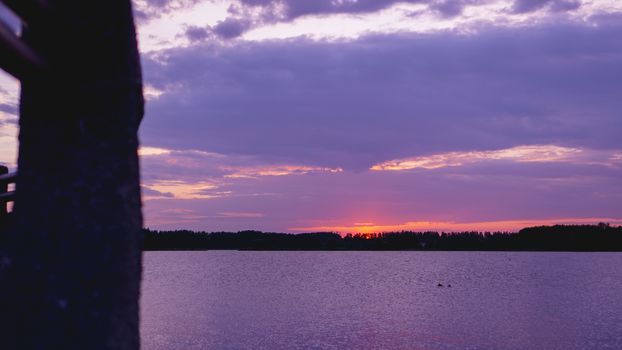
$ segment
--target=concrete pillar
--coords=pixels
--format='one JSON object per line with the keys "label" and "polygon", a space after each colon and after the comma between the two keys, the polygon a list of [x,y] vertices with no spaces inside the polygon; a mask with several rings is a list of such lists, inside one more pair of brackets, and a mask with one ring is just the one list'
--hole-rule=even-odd
{"label": "concrete pillar", "polygon": [[14,211],[15,230],[10,235],[10,244],[0,251],[0,349],[139,349],[138,307],[141,271],[141,201],[140,197],[137,131],[143,114],[141,71],[130,0],[48,0],[51,11],[46,18],[26,25],[23,38],[47,63],[48,71],[22,82],[17,190]]}

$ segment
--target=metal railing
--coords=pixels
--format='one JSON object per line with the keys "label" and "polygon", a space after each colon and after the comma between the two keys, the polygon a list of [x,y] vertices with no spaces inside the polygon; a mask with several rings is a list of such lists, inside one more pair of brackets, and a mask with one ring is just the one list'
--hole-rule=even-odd
{"label": "metal railing", "polygon": [[[4,70],[18,79],[23,80],[42,71],[46,65],[37,53],[26,44],[22,40],[8,24],[0,19],[0,67]],[[30,22],[37,20],[45,16],[47,9],[47,3],[42,0],[1,0],[2,4],[16,15],[26,26]]]}
{"label": "metal railing", "polygon": [[[7,203],[15,200],[15,190],[9,191],[7,186],[12,183],[14,184],[16,180],[17,176],[17,172],[5,173],[0,176],[0,218],[7,215]],[[0,172],[2,172],[2,168],[4,167],[0,167]]]}
{"label": "metal railing", "polygon": [[[16,78],[22,81],[41,72],[45,69],[45,63],[35,51],[29,47],[11,27],[0,17],[0,68],[4,70]],[[49,8],[45,0],[0,0],[0,5],[14,13],[20,20],[26,26],[34,21],[41,21],[49,12]],[[13,184],[16,182],[17,172],[8,173],[8,169],[4,166],[0,166],[0,218],[7,215],[7,203],[15,201],[15,190],[9,191],[9,184]]]}

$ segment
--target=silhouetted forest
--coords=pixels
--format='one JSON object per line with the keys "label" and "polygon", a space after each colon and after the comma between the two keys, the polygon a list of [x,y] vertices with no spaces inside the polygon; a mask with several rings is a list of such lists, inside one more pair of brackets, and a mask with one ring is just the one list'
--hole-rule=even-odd
{"label": "silhouetted forest", "polygon": [[144,229],[144,250],[411,250],[484,251],[622,251],[622,226],[615,227],[605,223],[594,225],[566,225],[544,226],[525,228],[517,232],[411,232],[407,231],[370,234],[349,234],[342,236],[336,233],[326,232],[295,234],[253,231],[227,232],[198,232],[185,230],[167,231],[159,231]]}

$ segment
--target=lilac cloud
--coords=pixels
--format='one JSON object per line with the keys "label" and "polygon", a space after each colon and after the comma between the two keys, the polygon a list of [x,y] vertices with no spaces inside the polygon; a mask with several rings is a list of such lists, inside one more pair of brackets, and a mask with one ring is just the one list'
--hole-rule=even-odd
{"label": "lilac cloud", "polygon": [[581,6],[581,1],[577,0],[515,0],[512,8],[515,13],[526,13],[536,11],[550,5],[552,11],[556,12],[565,11],[575,10]]}
{"label": "lilac cloud", "polygon": [[554,12],[563,12],[575,10],[580,8],[582,4],[581,1],[577,0],[559,0],[554,2],[551,6],[551,10]]}
{"label": "lilac cloud", "polygon": [[[296,0],[241,0],[233,3],[229,10],[230,17],[221,23],[229,26],[236,25],[235,30],[231,31],[229,35],[224,37],[228,39],[239,36],[251,28],[265,24],[270,24],[280,22],[289,22],[305,16],[314,16],[319,17],[343,14],[367,14],[384,10],[399,4],[422,4],[443,18],[451,18],[461,15],[467,6],[477,6],[491,4],[496,0],[359,0],[355,1],[313,0],[306,1]],[[515,0],[510,7],[510,13],[529,13],[548,7],[552,12],[564,12],[578,9],[581,5],[581,0]],[[414,13],[422,13],[426,11],[420,10]],[[255,21],[248,21],[252,16]]]}
{"label": "lilac cloud", "polygon": [[5,103],[0,103],[0,112],[3,112],[12,115],[17,116],[18,112],[18,110],[16,106],[11,104]]}
{"label": "lilac cloud", "polygon": [[209,29],[210,28],[195,26],[188,26],[185,32],[186,36],[191,42],[202,41],[210,37],[212,33]]}
{"label": "lilac cloud", "polygon": [[226,154],[248,155],[273,163],[296,164],[362,170],[386,160],[460,150],[484,150],[508,148],[526,144],[550,144],[608,149],[617,149],[622,128],[620,87],[622,43],[618,39],[622,26],[619,15],[593,19],[598,25],[564,22],[517,28],[482,27],[477,34],[463,35],[451,33],[379,35],[346,42],[320,42],[303,39],[263,42],[241,42],[235,45],[203,44],[161,52],[145,58],[145,72],[148,83],[167,92],[148,104],[142,136],[147,144],[177,149],[196,149]]}
{"label": "lilac cloud", "polygon": [[[405,171],[383,172],[359,172],[316,170],[290,166],[290,171],[284,174],[285,166],[262,166],[279,172],[257,172],[262,160],[192,151],[149,152],[142,158],[148,226],[159,228],[188,228],[212,230],[238,230],[247,228],[281,231],[294,231],[306,227],[351,226],[355,223],[368,222],[387,227],[394,227],[403,223],[423,221],[459,223],[450,227],[478,227],[458,224],[473,222],[515,221],[554,220],[565,222],[576,220],[610,221],[622,218],[618,204],[622,198],[622,187],[618,179],[622,176],[622,151],[607,153],[595,150],[564,153],[550,147],[546,152],[535,155],[531,152],[519,152],[518,158],[504,152],[479,154],[479,160],[446,167],[416,168]],[[246,176],[228,176],[240,169],[253,170]],[[154,188],[171,190],[168,196],[158,195],[167,191],[153,192]]]}
{"label": "lilac cloud", "polygon": [[157,198],[161,197],[168,198],[173,198],[174,196],[172,193],[168,192],[162,192],[155,190],[152,189],[142,185],[141,190],[143,197],[147,199],[155,197]]}
{"label": "lilac cloud", "polygon": [[444,18],[450,18],[460,15],[466,6],[474,6],[491,2],[487,0],[360,0],[354,1],[312,0],[308,1],[292,0],[241,0],[231,6],[229,12],[231,16],[224,22],[231,21],[238,22],[246,19],[253,14],[258,17],[253,23],[246,21],[244,26],[237,28],[241,29],[238,36],[247,30],[262,24],[267,24],[292,21],[298,18],[308,16],[326,16],[342,14],[365,14],[377,12],[391,7],[398,4],[426,4],[432,10]]}
{"label": "lilac cloud", "polygon": [[293,19],[301,16],[308,15],[343,13],[361,13],[378,11],[399,2],[410,3],[418,3],[427,2],[424,0],[407,0],[403,1],[397,0],[371,0],[349,1],[312,0],[241,0],[240,3],[247,6],[266,7],[277,5],[285,9],[285,15],[287,19]]}
{"label": "lilac cloud", "polygon": [[464,6],[469,5],[473,5],[488,2],[484,0],[380,0],[337,1],[329,0],[241,0],[240,3],[245,6],[269,8],[280,9],[284,9],[282,16],[282,20],[292,20],[302,16],[317,15],[343,14],[345,13],[354,14],[376,12],[390,7],[398,3],[421,4],[428,4],[442,13],[447,16],[459,14]]}
{"label": "lilac cloud", "polygon": [[17,124],[18,110],[17,102],[15,101],[16,97],[11,93],[5,89],[0,86],[0,126],[6,125],[10,124],[15,125]]}
{"label": "lilac cloud", "polygon": [[554,0],[516,0],[513,5],[513,11],[517,13],[524,13],[534,11],[544,7]]}
{"label": "lilac cloud", "polygon": [[187,26],[185,33],[186,37],[192,42],[199,42],[211,38],[216,37],[224,40],[233,39],[238,37],[251,27],[252,23],[250,20],[242,18],[236,18],[230,17],[212,26],[201,27],[197,26]]}
{"label": "lilac cloud", "polygon": [[[331,226],[347,226],[359,222],[372,222],[379,225],[392,225],[412,221],[430,221],[479,222],[502,220],[541,220],[567,218],[621,218],[622,214],[617,204],[622,200],[622,188],[618,180],[622,173],[622,168],[579,165],[564,163],[536,163],[522,164],[500,161],[495,164],[483,163],[459,167],[386,173],[369,172],[317,173],[285,177],[239,178],[223,184],[220,190],[228,195],[202,199],[185,200],[173,199],[157,199],[146,202],[147,221],[154,227],[173,228],[185,227],[212,230],[236,230],[248,228],[283,231],[298,227]],[[255,217],[247,216],[243,222],[233,217],[215,217],[224,212],[262,213]],[[182,210],[188,215],[165,215],[171,208]],[[164,216],[168,223],[161,222]]]}
{"label": "lilac cloud", "polygon": [[242,19],[229,18],[225,20],[220,22],[212,28],[212,32],[218,36],[224,39],[229,39],[238,37],[248,29],[249,29],[251,25],[250,21]]}
{"label": "lilac cloud", "polygon": [[444,17],[453,17],[457,16],[461,14],[465,6],[465,2],[459,1],[445,0],[441,0],[443,1],[438,1],[432,4],[431,7],[438,12]]}
{"label": "lilac cloud", "polygon": [[[511,20],[512,15],[532,12],[545,8],[553,12],[563,12],[579,8],[582,3],[578,0],[517,0],[513,3],[506,0],[361,0],[354,1],[346,0],[312,0],[308,1],[292,0],[232,0],[225,3],[217,2],[211,5],[228,6],[226,17],[218,22],[200,23],[195,15],[187,17],[186,37],[192,42],[208,38],[226,40],[237,38],[250,30],[280,23],[288,23],[304,17],[312,17],[319,19],[341,15],[380,15],[381,11],[392,8],[399,8],[403,11],[409,8],[417,10],[410,11],[412,17],[426,15],[432,19],[435,15],[444,20],[460,16],[467,7],[485,6],[493,17],[504,14]],[[136,15],[140,23],[166,15],[172,18],[175,10],[184,10],[185,16],[194,11],[205,11],[200,0],[135,0]],[[462,19],[477,20],[471,15]],[[159,43],[174,41],[170,38]],[[484,20],[495,20],[488,16]],[[499,5],[507,7],[499,10]],[[183,15],[175,20],[177,21],[184,17]]]}
{"label": "lilac cloud", "polygon": [[463,166],[467,164],[491,161],[500,161],[504,160],[521,163],[565,163],[609,166],[614,167],[622,165],[622,150],[608,151],[592,151],[576,148],[561,147],[553,145],[525,145],[507,149],[482,151],[453,152],[393,160],[375,165],[370,170],[379,171],[402,171],[416,169],[434,169],[457,166]]}
{"label": "lilac cloud", "polygon": [[[622,194],[622,152],[618,138],[622,131],[621,68],[622,44],[618,38],[622,28],[621,14],[605,14],[575,21],[569,16],[550,14],[579,8],[579,1],[510,2],[504,11],[547,13],[546,19],[514,27],[480,25],[464,31],[370,35],[350,40],[312,40],[304,37],[285,40],[229,41],[259,22],[245,11],[257,7],[266,22],[285,21],[301,16],[376,11],[395,2],[360,2],[356,4],[282,2],[285,13],[276,13],[275,1],[248,0],[244,8],[233,6],[226,20],[210,27],[188,27],[186,34],[192,45],[147,54],[143,57],[145,76],[150,91],[146,117],[141,130],[144,144],[142,162],[147,224],[155,228],[222,230],[254,229],[288,231],[314,227],[352,227],[362,223],[380,227],[404,227],[417,222],[448,223],[449,227],[466,227],[473,222],[577,222],[620,221]],[[478,4],[472,1],[426,3],[442,17],[458,16],[465,6]]]}
{"label": "lilac cloud", "polygon": [[191,7],[200,2],[202,0],[135,0],[133,3],[134,16],[138,22],[143,22],[155,18],[157,18],[167,13],[178,10]]}

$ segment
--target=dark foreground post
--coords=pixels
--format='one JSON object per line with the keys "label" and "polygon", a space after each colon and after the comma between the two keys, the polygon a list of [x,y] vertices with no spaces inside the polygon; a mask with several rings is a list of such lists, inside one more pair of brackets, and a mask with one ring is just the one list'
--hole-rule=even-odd
{"label": "dark foreground post", "polygon": [[23,38],[47,63],[47,71],[22,80],[17,191],[14,209],[14,231],[10,233],[10,244],[0,250],[0,349],[139,349],[138,304],[141,269],[141,229],[142,224],[137,151],[137,131],[143,112],[141,73],[130,0],[48,0],[49,13],[26,25]]}

